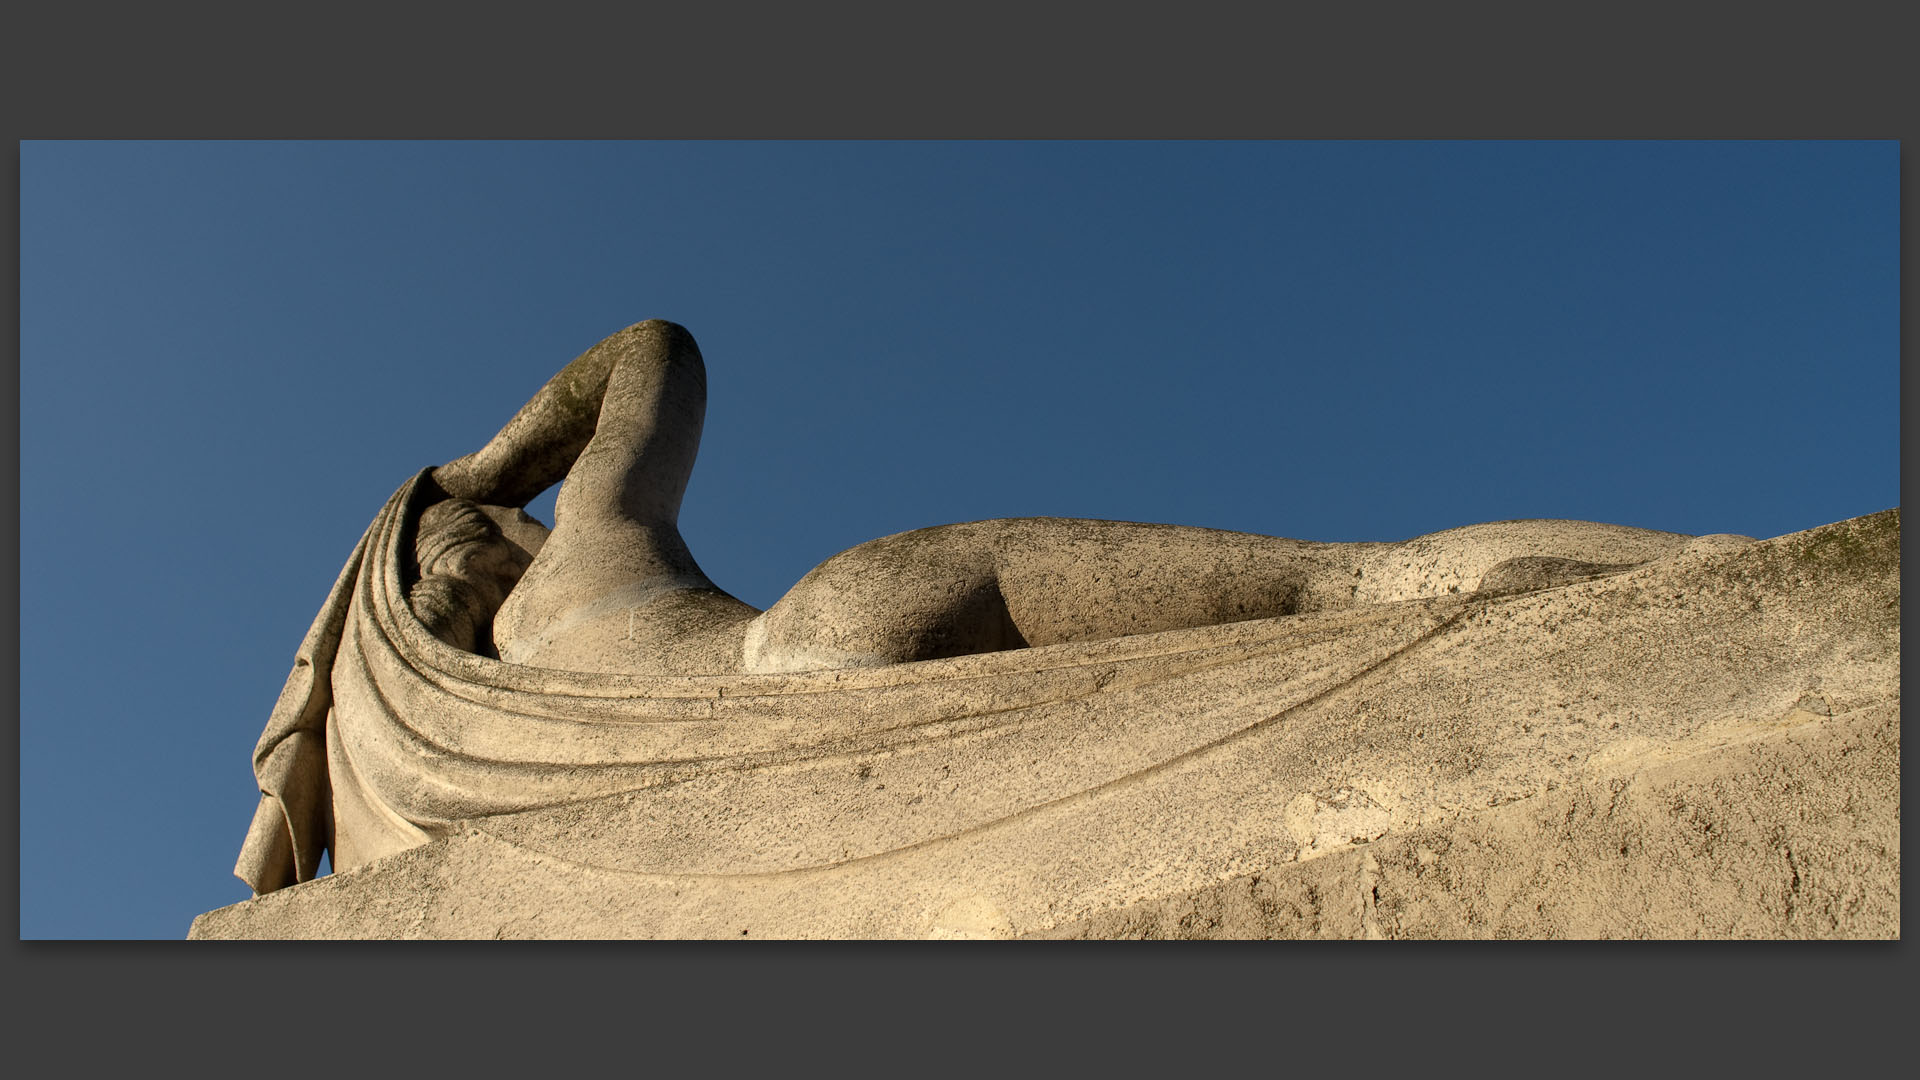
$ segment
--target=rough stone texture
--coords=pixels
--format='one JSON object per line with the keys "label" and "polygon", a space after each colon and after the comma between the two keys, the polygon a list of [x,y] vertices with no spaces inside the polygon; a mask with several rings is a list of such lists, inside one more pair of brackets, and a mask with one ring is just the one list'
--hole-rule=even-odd
{"label": "rough stone texture", "polygon": [[1897,938],[1899,934],[1899,727],[1897,706],[1882,704],[1833,718],[1798,708],[1773,723],[1761,722],[1576,774],[1552,789],[1491,810],[1449,812],[1436,823],[1389,836],[1380,819],[1364,819],[1316,799],[1323,851],[1302,851],[1303,860],[1192,892],[1117,909],[1029,935],[1063,939],[1558,938]]}
{"label": "rough stone texture", "polygon": [[[581,784],[555,803],[472,815],[361,866],[200,916],[190,937],[1894,937],[1898,935],[1899,513],[1891,511],[1767,541],[1679,537],[1642,566],[1583,550],[1486,550],[1477,565],[1422,556],[1417,542],[1368,548],[1382,591],[1354,607],[862,669],[637,681],[544,673],[537,690],[652,712],[582,732],[532,717],[517,737],[566,747],[646,736],[650,759],[618,775],[562,763],[525,782]],[[422,697],[410,706],[448,753],[480,753],[487,713],[432,713],[478,706],[464,698]],[[480,680],[510,667],[452,650],[417,626],[392,628],[413,657]],[[531,690],[471,682],[465,692],[492,710],[527,706]],[[460,771],[481,791],[494,775]]]}

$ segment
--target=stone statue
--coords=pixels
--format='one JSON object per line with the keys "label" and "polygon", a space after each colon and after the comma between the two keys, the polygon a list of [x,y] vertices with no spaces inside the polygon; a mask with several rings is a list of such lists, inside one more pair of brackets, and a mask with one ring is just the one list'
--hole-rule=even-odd
{"label": "stone statue", "polygon": [[[1660,555],[1687,539],[1673,534],[1577,522],[1504,523],[1452,531],[1403,544],[1315,543],[1189,527],[1049,518],[985,521],[913,531],[863,544],[822,563],[764,614],[721,590],[701,571],[677,529],[678,510],[695,460],[705,408],[705,373],[698,347],[684,328],[655,319],[611,336],[556,375],[483,450],[433,470],[430,478],[453,500],[428,509],[415,546],[425,577],[414,589],[414,607],[453,644],[516,664],[569,671],[658,675],[768,673],[883,665],[1343,608],[1452,589],[1575,580],[1622,569]],[[552,534],[516,509],[554,483],[561,483]]]}
{"label": "stone statue", "polygon": [[[1231,749],[1295,710],[1319,708],[1398,657],[1461,633],[1507,598],[1547,588],[1630,578],[1637,569],[1738,551],[1754,542],[1568,521],[1519,521],[1470,526],[1396,543],[1319,543],[1169,525],[1042,518],[949,524],[870,541],[826,560],[764,613],[726,593],[703,573],[676,526],[706,409],[703,357],[685,329],[654,319],[612,335],[563,368],[480,450],[411,478],[372,522],[310,630],[254,756],[263,798],[235,871],[261,895],[315,877],[323,849],[339,872],[472,829],[564,852],[567,860],[653,881],[759,881],[778,893],[800,878],[913,858],[937,842],[974,843],[1044,811],[1096,826],[1096,812],[1065,809]],[[1119,867],[1184,866],[1189,886],[1236,863],[1124,853],[1153,835],[1136,829],[1101,842]],[[846,775],[865,783],[880,760],[918,778],[913,797],[840,791]],[[1253,772],[1232,795],[1220,764],[1215,778],[1180,795],[1237,807],[1268,783]],[[927,901],[993,924],[1006,898]],[[560,485],[551,531],[520,509],[554,483]],[[1084,890],[1119,889],[1112,871],[1088,870]],[[853,921],[835,932],[893,933],[892,923]],[[939,876],[886,885],[897,902]],[[1029,874],[1024,856],[1001,854],[1006,873]],[[1315,836],[1310,813],[1283,844]]]}
{"label": "stone statue", "polygon": [[[1401,543],[1317,543],[1180,526],[1047,518],[987,521],[934,527],[875,540],[828,559],[764,613],[725,593],[702,572],[677,529],[678,512],[696,457],[705,411],[705,363],[691,334],[673,323],[651,319],[610,336],[559,371],[481,450],[419,475],[382,517],[402,548],[387,571],[403,606],[368,589],[358,599],[388,627],[408,613],[436,640],[462,653],[540,672],[633,677],[759,675],[880,666],[1323,611],[1477,589],[1537,587],[1614,573],[1669,552],[1689,539],[1676,534],[1569,521],[1508,522],[1462,528]],[[238,872],[261,893],[314,875],[322,845],[333,848],[335,868],[423,840],[446,815],[361,814],[358,842],[338,835],[338,824],[355,813],[341,791],[342,777],[369,773],[341,732],[355,720],[337,705],[343,679],[331,663],[363,545],[319,620],[255,757],[265,795]],[[555,482],[561,484],[551,531],[520,509]],[[336,685],[320,685],[323,666]]]}

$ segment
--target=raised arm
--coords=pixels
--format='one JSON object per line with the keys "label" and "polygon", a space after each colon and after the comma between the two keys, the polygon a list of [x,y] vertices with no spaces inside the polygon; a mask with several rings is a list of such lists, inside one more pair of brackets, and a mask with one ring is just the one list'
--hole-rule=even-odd
{"label": "raised arm", "polygon": [[449,496],[495,505],[523,507],[543,491],[564,479],[595,433],[611,373],[620,357],[660,344],[661,339],[691,338],[682,327],[657,319],[639,323],[606,338],[566,365],[481,449],[434,469],[433,478]]}

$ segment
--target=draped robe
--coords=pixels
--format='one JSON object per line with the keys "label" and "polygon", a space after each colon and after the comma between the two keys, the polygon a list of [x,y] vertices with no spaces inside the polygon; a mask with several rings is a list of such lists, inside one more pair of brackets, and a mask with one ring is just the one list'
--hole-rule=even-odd
{"label": "draped robe", "polygon": [[[316,877],[322,852],[330,849],[333,870],[347,870],[449,834],[457,825],[726,774],[764,794],[752,797],[802,830],[809,813],[790,801],[797,776],[843,768],[863,756],[949,755],[956,739],[967,744],[954,769],[996,778],[989,786],[960,792],[944,821],[923,820],[920,807],[872,838],[877,850],[1004,818],[1161,765],[1277,719],[1276,710],[1314,697],[1456,619],[1459,600],[1417,601],[1300,618],[1270,619],[872,668],[766,675],[656,676],[575,673],[509,664],[456,649],[435,638],[407,604],[415,529],[435,490],[423,470],[395,493],[363,535],[311,627],[254,754],[261,801],[234,872],[261,894]],[[1129,720],[1101,732],[1099,752],[1053,780],[1034,762],[1050,743],[1081,738],[1100,718],[1084,699],[1149,688],[1160,705],[1117,711]],[[1267,690],[1230,708],[1200,708],[1169,724],[1165,712],[1244,679],[1245,661],[1258,661]],[[650,837],[635,834],[621,862],[643,863]],[[1032,777],[1025,786],[1004,783],[1011,774]]]}

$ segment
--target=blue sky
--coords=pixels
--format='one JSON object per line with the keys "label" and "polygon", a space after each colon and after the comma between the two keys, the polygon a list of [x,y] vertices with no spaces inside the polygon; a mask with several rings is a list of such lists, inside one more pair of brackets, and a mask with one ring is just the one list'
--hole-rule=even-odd
{"label": "blue sky", "polygon": [[706,438],[681,519],[690,547],[714,581],[760,607],[833,552],[902,529],[987,517],[1050,515],[1170,522],[1323,540],[1396,539],[1481,520],[1563,516],[1672,530],[1775,536],[1897,504],[1898,272],[1896,142],[24,143],[21,148],[21,936],[179,938],[195,914],[251,895],[229,872],[256,800],[248,756],[303,634],[363,527],[403,479],[480,446],[560,365],[614,329],[658,315],[693,330],[710,370]]}

